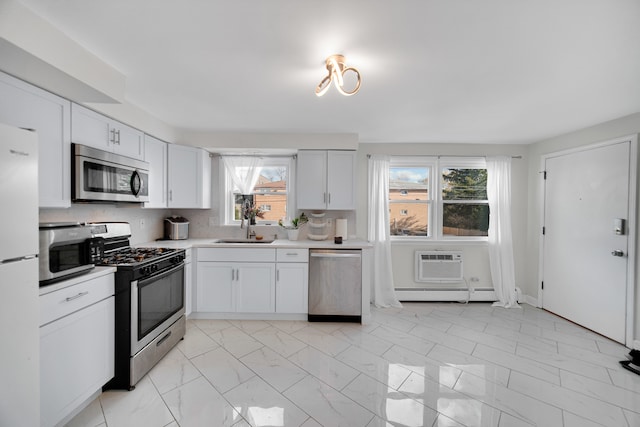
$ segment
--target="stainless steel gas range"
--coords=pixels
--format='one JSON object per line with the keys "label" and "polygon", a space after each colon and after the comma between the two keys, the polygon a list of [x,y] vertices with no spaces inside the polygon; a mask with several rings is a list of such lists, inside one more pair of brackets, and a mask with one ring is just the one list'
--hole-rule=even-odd
{"label": "stainless steel gas range", "polygon": [[132,390],[137,382],[172,348],[184,337],[186,326],[184,303],[185,299],[184,276],[184,264],[185,252],[181,249],[157,248],[131,248],[129,240],[131,232],[129,223],[91,223],[92,235],[104,238],[105,256],[97,265],[118,267],[115,276],[115,378],[105,385],[104,389],[125,389]]}

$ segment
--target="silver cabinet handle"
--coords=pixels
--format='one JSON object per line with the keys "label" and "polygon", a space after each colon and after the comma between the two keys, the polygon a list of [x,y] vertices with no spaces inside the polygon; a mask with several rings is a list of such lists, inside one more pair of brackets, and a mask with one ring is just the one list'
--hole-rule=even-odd
{"label": "silver cabinet handle", "polygon": [[299,254],[295,253],[286,253],[287,256],[296,256]]}
{"label": "silver cabinet handle", "polygon": [[169,201],[172,201],[172,190],[169,190]]}
{"label": "silver cabinet handle", "polygon": [[116,142],[119,146],[120,144],[120,130],[116,130],[117,140],[117,142]]}
{"label": "silver cabinet handle", "polygon": [[331,195],[332,194],[328,193],[328,204],[331,204]]}
{"label": "silver cabinet handle", "polygon": [[279,274],[279,270],[280,269],[276,270],[276,281],[280,282],[278,281],[280,281]]}
{"label": "silver cabinet handle", "polygon": [[325,203],[326,205],[327,199],[327,193],[325,193],[327,192],[323,193],[323,203]]}
{"label": "silver cabinet handle", "polygon": [[239,281],[240,279],[239,273],[239,269],[236,269],[236,280]]}
{"label": "silver cabinet handle", "polygon": [[71,297],[67,297],[66,300],[68,302],[79,298],[89,294],[88,290],[83,292],[81,292],[76,295]]}
{"label": "silver cabinet handle", "polygon": [[235,279],[235,269],[233,269],[231,271],[232,275],[232,279],[231,277],[232,283]]}
{"label": "silver cabinet handle", "polygon": [[110,142],[113,144],[117,143],[116,142],[116,138],[115,134],[116,130],[113,128],[109,131],[111,134]]}

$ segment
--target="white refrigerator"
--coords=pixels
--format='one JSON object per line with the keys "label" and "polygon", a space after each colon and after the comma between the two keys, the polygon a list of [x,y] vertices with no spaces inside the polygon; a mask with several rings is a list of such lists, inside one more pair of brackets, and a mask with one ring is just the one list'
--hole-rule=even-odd
{"label": "white refrigerator", "polygon": [[39,313],[38,252],[39,248],[38,221],[38,141],[36,133],[0,124],[0,223],[2,227],[0,233],[0,343],[0,426],[38,426],[40,421],[39,407]]}

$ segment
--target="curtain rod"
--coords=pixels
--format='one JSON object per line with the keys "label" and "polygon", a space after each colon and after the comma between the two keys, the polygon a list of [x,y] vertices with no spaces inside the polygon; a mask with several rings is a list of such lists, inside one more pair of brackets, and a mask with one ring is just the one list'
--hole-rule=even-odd
{"label": "curtain rod", "polygon": [[[434,156],[424,155],[424,157],[437,157],[438,159],[443,158],[457,157],[464,158],[471,158],[476,157],[485,158],[485,160],[487,156],[476,156],[470,155],[472,156],[466,155],[440,155]],[[512,159],[521,159],[524,157],[520,155],[516,155],[518,156],[511,156]],[[371,158],[372,154],[366,154],[367,158]],[[396,155],[400,157],[404,155]]]}
{"label": "curtain rod", "polygon": [[297,158],[297,154],[284,154],[280,155],[276,154],[266,154],[262,155],[258,154],[244,154],[240,153],[236,154],[228,154],[214,153],[210,153],[212,157],[225,157],[223,156],[232,157],[245,157],[268,158],[287,158],[289,157],[295,159]]}

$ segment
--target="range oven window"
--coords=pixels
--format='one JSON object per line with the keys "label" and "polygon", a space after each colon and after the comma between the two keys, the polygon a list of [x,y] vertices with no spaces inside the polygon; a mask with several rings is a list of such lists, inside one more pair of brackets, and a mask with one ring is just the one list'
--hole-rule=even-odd
{"label": "range oven window", "polygon": [[152,331],[159,325],[178,311],[184,307],[184,264],[177,268],[173,267],[168,271],[144,280],[138,283],[138,340],[142,340],[148,333]]}

